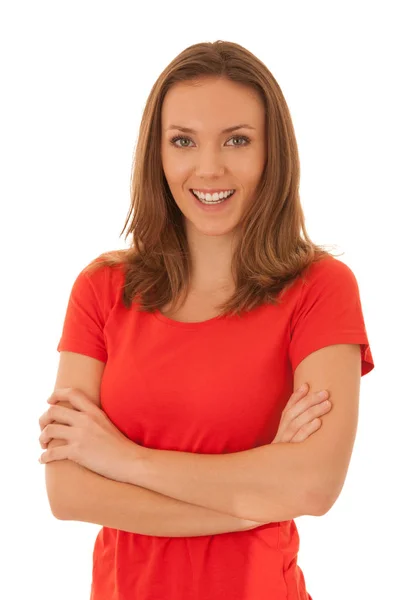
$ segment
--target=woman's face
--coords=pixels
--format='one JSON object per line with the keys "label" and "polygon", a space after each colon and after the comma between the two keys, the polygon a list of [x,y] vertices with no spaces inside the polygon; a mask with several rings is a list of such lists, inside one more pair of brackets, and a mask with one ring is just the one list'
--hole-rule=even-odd
{"label": "woman's face", "polygon": [[[265,164],[266,156],[264,105],[255,90],[226,79],[204,78],[195,82],[176,83],[167,93],[164,99],[161,116],[162,131],[161,154],[164,173],[174,199],[186,219],[186,227],[194,227],[198,232],[208,235],[226,235],[233,231],[240,221],[245,207],[252,200]],[[191,193],[193,189],[199,191],[236,190],[231,197],[218,204],[204,205]],[[239,125],[237,129],[227,132],[223,130]],[[189,133],[181,128],[192,129]],[[208,200],[217,200],[215,195]]]}

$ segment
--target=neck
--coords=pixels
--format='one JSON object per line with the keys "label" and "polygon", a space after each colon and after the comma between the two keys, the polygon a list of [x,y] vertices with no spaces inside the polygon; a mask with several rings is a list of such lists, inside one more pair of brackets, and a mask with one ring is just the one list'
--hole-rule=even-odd
{"label": "neck", "polygon": [[200,234],[197,232],[188,235],[188,240],[192,263],[191,290],[200,292],[229,291],[233,290],[234,284],[231,269],[233,250],[233,245],[232,236],[215,236]]}

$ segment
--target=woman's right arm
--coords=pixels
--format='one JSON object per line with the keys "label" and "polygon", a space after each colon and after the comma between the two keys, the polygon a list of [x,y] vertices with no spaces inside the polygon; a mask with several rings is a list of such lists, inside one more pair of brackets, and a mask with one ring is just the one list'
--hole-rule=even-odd
{"label": "woman's right arm", "polygon": [[[264,524],[244,520],[208,509],[180,501],[141,487],[107,479],[75,463],[68,461],[60,461],[57,466],[58,470],[57,477],[63,477],[63,485],[65,508],[53,513],[58,519],[87,522],[143,535],[175,537],[187,537],[218,534],[253,529]],[[48,447],[61,443],[63,440],[52,440]],[[46,471],[52,467],[52,462],[45,465]]]}

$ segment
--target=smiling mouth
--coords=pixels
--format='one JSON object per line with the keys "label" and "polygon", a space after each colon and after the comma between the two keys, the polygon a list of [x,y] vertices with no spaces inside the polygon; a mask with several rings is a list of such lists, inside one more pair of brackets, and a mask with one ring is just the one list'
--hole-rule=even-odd
{"label": "smiling mouth", "polygon": [[[216,200],[208,200],[199,198],[194,192],[191,188],[190,191],[195,198],[200,202],[204,204],[208,204],[209,205],[222,203],[230,198],[235,194],[236,190],[234,190],[225,197],[221,198],[219,198]],[[214,195],[209,193],[210,196]]]}

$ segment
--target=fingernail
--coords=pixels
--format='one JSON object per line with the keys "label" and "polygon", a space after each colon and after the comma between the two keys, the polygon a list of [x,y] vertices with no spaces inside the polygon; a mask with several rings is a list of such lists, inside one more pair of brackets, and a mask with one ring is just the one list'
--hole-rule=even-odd
{"label": "fingernail", "polygon": [[302,392],[306,390],[306,384],[302,384],[300,388],[299,387],[298,392]]}
{"label": "fingernail", "polygon": [[321,391],[318,394],[318,396],[320,399],[324,399],[328,397],[328,395],[326,391]]}

